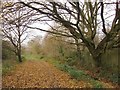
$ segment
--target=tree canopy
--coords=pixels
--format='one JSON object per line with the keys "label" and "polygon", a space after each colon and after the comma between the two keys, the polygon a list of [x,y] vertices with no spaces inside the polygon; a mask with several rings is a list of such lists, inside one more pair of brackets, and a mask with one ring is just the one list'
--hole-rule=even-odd
{"label": "tree canopy", "polygon": [[[94,60],[97,62],[96,65],[99,66],[101,61],[101,59],[100,59],[102,55],[106,50],[107,49],[118,47],[120,46],[120,39],[119,35],[120,29],[120,14],[119,3],[114,3],[116,7],[115,10],[115,16],[112,22],[112,24],[109,31],[106,29],[106,25],[104,16],[105,2],[101,1],[102,2],[84,2],[80,1],[74,2],[66,1],[65,3],[61,2],[44,2],[35,1],[23,2],[21,1],[20,3],[36,11],[41,15],[41,14],[45,16],[43,17],[47,17],[47,20],[44,21],[50,20],[54,21],[60,24],[69,30],[70,35],[75,38],[77,39],[81,39],[82,41],[88,49],[91,54],[92,55]],[[97,46],[95,42],[94,41],[95,37],[97,34],[99,26],[98,25],[98,18],[99,20],[101,16],[102,29],[99,32],[105,33],[103,38],[98,44]],[[37,6],[39,7],[36,7]]]}

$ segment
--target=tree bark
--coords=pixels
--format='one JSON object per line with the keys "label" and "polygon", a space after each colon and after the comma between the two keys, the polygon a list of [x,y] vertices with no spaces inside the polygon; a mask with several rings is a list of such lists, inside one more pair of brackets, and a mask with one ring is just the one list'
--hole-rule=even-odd
{"label": "tree bark", "polygon": [[92,48],[90,47],[92,46],[88,46],[88,49],[95,63],[95,67],[98,68],[100,68],[102,64],[102,60],[101,62],[102,58],[102,57],[105,52],[104,47],[103,47],[99,49],[97,48],[98,49]]}
{"label": "tree bark", "polygon": [[75,41],[77,49],[77,55],[79,59],[80,61],[81,59],[81,53],[79,44],[78,39],[75,39]]}
{"label": "tree bark", "polygon": [[101,67],[102,63],[101,59],[102,61],[102,55],[96,56],[98,55],[94,55],[93,58],[95,62],[95,65],[97,68]]}
{"label": "tree bark", "polygon": [[18,56],[19,63],[20,62],[22,62],[21,53],[19,51]]}
{"label": "tree bark", "polygon": [[18,52],[18,58],[19,62],[22,62],[21,51],[21,43],[19,43]]}

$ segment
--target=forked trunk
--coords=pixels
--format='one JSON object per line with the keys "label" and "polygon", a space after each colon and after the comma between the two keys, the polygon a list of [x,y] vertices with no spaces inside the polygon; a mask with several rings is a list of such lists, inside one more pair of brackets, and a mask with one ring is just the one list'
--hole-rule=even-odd
{"label": "forked trunk", "polygon": [[101,62],[102,58],[103,53],[104,54],[103,50],[98,49],[100,50],[93,49],[89,47],[88,49],[89,49],[90,54],[91,54],[93,59],[95,63],[95,67],[98,68],[100,68],[102,64],[102,60]]}

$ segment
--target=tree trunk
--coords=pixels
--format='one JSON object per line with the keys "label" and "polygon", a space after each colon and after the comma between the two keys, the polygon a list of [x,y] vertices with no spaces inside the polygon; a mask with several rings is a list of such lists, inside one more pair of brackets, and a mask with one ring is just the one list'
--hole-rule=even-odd
{"label": "tree trunk", "polygon": [[101,59],[102,59],[102,55],[96,56],[98,55],[94,55],[93,58],[95,62],[95,66],[98,68],[100,68],[102,64]]}
{"label": "tree trunk", "polygon": [[75,39],[77,50],[77,55],[79,59],[80,61],[81,59],[81,53],[79,44],[78,39]]}
{"label": "tree trunk", "polygon": [[104,51],[103,47],[100,51],[100,49],[96,49],[89,47],[88,48],[88,49],[90,53],[91,54],[93,59],[95,63],[95,67],[98,68],[100,68],[102,64],[101,60],[102,58],[103,53],[104,55]]}
{"label": "tree trunk", "polygon": [[18,59],[19,60],[17,61],[22,62],[21,54],[21,50],[18,50],[18,55],[17,53]]}

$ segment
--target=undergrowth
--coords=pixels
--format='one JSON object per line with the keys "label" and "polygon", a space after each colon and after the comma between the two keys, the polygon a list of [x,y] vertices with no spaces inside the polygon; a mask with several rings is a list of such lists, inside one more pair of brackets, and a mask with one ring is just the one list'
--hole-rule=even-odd
{"label": "undergrowth", "polygon": [[16,66],[19,62],[16,60],[4,60],[2,63],[2,75],[4,75],[8,73],[12,70],[15,69],[15,64]]}
{"label": "undergrowth", "polygon": [[54,60],[49,60],[49,62],[53,64],[53,65],[61,70],[66,72],[69,73],[71,77],[79,81],[82,80],[82,81],[86,81],[92,85],[94,89],[95,88],[103,88],[103,86],[101,82],[93,79],[90,75],[86,74],[84,71],[76,69],[75,67],[70,66],[66,64],[60,63],[60,61]]}

